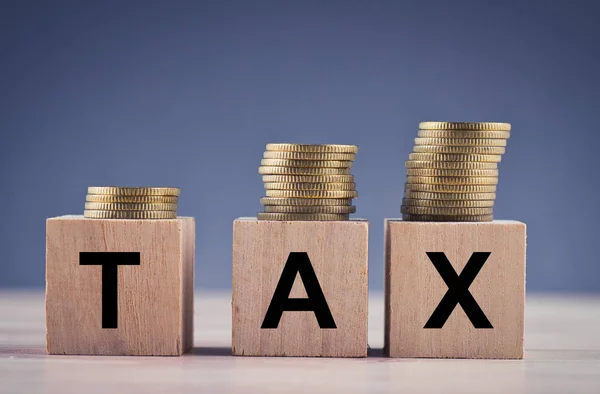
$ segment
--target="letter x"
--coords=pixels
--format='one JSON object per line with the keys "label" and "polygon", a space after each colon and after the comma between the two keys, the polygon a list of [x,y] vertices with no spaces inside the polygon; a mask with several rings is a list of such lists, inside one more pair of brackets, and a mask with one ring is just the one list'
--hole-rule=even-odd
{"label": "letter x", "polygon": [[448,287],[448,291],[442,299],[423,328],[442,328],[457,304],[459,303],[475,328],[494,328],[468,289],[492,252],[474,252],[460,274],[458,275],[443,252],[426,252],[427,255]]}

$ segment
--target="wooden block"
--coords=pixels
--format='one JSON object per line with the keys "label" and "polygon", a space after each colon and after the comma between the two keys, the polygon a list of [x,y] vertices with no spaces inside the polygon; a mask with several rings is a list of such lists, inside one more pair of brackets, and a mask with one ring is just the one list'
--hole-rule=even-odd
{"label": "wooden block", "polygon": [[385,225],[385,352],[389,357],[457,358],[498,358],[519,359],[523,357],[526,239],[526,227],[524,223],[512,221],[497,221],[481,223],[449,223],[409,222],[387,219]]}
{"label": "wooden block", "polygon": [[[232,355],[268,356],[367,357],[368,253],[368,221],[362,220],[320,222],[298,221],[264,221],[253,218],[242,218],[234,221],[233,232],[233,254]],[[305,309],[307,304],[317,312]],[[296,307],[303,310],[287,310]],[[311,266],[314,272],[311,276]]]}
{"label": "wooden block", "polygon": [[[194,218],[188,217],[165,220],[121,220],[88,219],[81,216],[64,216],[46,220],[46,323],[47,351],[51,354],[121,355],[181,355],[193,346],[193,302],[195,230]],[[80,265],[80,252],[139,252],[139,265]],[[116,305],[115,328],[102,328],[109,316],[109,305]],[[91,255],[103,261],[114,263],[121,254],[111,256],[104,254]],[[111,291],[106,287],[116,277],[116,287],[118,295],[111,304]],[[83,256],[81,262],[90,263]]]}

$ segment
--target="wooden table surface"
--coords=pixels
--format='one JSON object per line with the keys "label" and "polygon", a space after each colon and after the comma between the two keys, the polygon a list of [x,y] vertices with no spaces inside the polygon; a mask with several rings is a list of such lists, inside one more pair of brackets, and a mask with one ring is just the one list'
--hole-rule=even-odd
{"label": "wooden table surface", "polygon": [[195,347],[191,353],[181,357],[48,356],[45,352],[44,293],[2,290],[0,294],[0,393],[202,393],[293,393],[297,392],[352,393],[484,393],[600,393],[600,296],[530,295],[527,299],[525,345],[525,360],[469,360],[391,359],[382,357],[383,333],[383,297],[381,293],[371,293],[369,307],[369,333],[370,357],[361,359],[231,357],[231,294],[222,292],[197,292],[195,308]]}

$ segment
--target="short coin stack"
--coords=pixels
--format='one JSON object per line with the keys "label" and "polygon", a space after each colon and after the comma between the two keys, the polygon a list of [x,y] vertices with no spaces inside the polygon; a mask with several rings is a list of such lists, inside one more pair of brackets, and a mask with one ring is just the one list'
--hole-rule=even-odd
{"label": "short coin stack", "polygon": [[357,197],[356,187],[353,175],[349,172],[359,147],[351,145],[316,145],[276,143],[268,144],[258,171],[262,176],[267,196],[260,199],[265,211],[258,214],[258,219],[265,220],[294,221],[333,221],[348,220],[350,213],[356,212],[356,207],[352,205],[352,199]]}
{"label": "short coin stack", "polygon": [[511,124],[506,123],[460,122],[421,122],[413,151],[405,165],[407,169],[407,176],[401,210],[403,220],[412,221],[429,221],[480,222],[493,220],[493,209],[498,178],[498,166],[510,135]]}
{"label": "short coin stack", "polygon": [[177,205],[180,192],[180,188],[162,187],[89,187],[85,205],[84,217],[98,219],[172,219],[177,217]]}

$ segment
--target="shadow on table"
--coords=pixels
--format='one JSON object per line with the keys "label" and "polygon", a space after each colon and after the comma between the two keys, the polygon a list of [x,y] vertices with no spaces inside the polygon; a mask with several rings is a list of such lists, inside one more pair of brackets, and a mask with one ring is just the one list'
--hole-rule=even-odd
{"label": "shadow on table", "polygon": [[596,361],[600,360],[600,349],[525,349],[525,360],[539,360],[568,361]]}
{"label": "shadow on table", "polygon": [[232,356],[232,351],[231,347],[194,347],[188,354],[196,356]]}
{"label": "shadow on table", "polygon": [[[232,356],[232,351],[231,347],[194,347],[191,351],[186,354],[196,356]],[[384,354],[383,349],[379,348],[368,348],[367,357],[372,358],[383,358]]]}
{"label": "shadow on table", "polygon": [[382,348],[374,348],[368,347],[367,352],[367,357],[372,358],[383,358],[384,356],[384,352]]}
{"label": "shadow on table", "polygon": [[[231,347],[219,347],[204,346],[200,347],[195,347],[187,353],[193,356],[198,356],[221,357],[227,357],[231,356]],[[385,357],[383,353],[383,349],[376,349],[369,348],[367,351],[367,357],[378,358]]]}
{"label": "shadow on table", "polygon": [[43,356],[47,355],[45,347],[0,347],[0,358],[4,357],[25,356]]}

